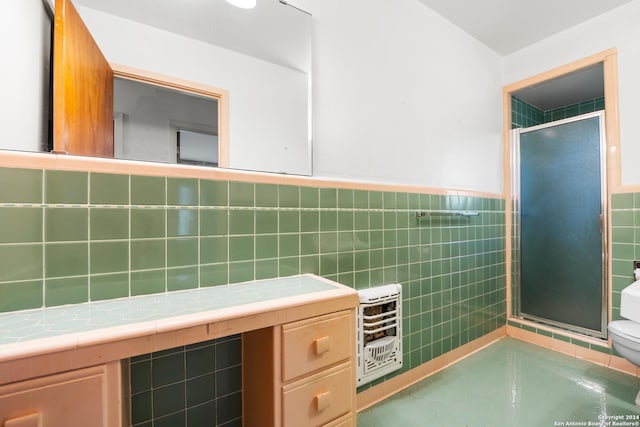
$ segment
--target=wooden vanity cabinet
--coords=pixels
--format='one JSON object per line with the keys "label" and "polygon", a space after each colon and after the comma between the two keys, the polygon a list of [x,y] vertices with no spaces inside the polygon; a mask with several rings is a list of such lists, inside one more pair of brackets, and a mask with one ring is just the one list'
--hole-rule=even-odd
{"label": "wooden vanity cabinet", "polygon": [[120,362],[113,362],[108,364],[75,370],[0,386],[0,427],[82,427],[93,426],[116,427],[122,425],[121,379]]}
{"label": "wooden vanity cabinet", "polygon": [[243,337],[243,417],[245,426],[275,426],[292,427],[315,426],[355,426],[355,323],[353,309],[337,312],[246,333]]}
{"label": "wooden vanity cabinet", "polygon": [[[0,346],[0,427],[117,427],[130,424],[128,401],[128,381],[122,379],[122,366],[127,358],[243,333],[243,426],[295,427],[314,426],[346,427],[355,425],[355,309],[358,303],[357,293],[351,288],[311,275],[304,276],[274,279],[262,283],[251,282],[225,287],[215,287],[186,291],[180,295],[183,303],[197,304],[198,309],[188,315],[171,313],[151,321],[120,324]],[[201,301],[243,297],[267,287],[281,297],[274,297],[206,310],[202,308]],[[61,315],[56,307],[32,313],[38,321],[38,315],[55,320],[77,320],[86,314],[86,306],[66,307]],[[173,296],[140,296],[127,302],[135,309]],[[14,319],[7,315],[8,320],[26,329],[34,319]],[[110,306],[111,302],[103,302],[89,313],[95,315]],[[116,307],[121,307],[123,301],[115,301]],[[51,323],[46,326],[53,329],[57,324]],[[44,316],[50,312],[58,315]]]}

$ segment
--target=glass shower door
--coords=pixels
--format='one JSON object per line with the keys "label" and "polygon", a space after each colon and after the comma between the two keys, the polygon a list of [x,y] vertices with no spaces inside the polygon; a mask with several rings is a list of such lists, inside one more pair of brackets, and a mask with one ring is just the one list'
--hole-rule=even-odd
{"label": "glass shower door", "polygon": [[520,316],[592,335],[603,336],[606,323],[604,293],[604,203],[603,154],[601,138],[601,115],[520,130],[519,142],[520,178]]}

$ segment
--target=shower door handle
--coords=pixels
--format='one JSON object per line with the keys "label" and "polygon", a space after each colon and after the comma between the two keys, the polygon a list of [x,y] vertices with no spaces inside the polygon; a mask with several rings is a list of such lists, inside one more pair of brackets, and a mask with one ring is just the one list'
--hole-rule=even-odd
{"label": "shower door handle", "polygon": [[600,233],[603,234],[604,232],[605,222],[605,218],[604,214],[601,214],[599,217]]}

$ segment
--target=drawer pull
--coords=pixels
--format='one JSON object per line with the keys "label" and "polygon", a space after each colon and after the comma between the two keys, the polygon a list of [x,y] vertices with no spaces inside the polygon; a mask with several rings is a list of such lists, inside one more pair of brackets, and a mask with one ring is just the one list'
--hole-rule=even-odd
{"label": "drawer pull", "polygon": [[314,396],[314,401],[317,413],[318,412],[320,412],[330,406],[331,400],[330,392],[326,391],[318,394]]}
{"label": "drawer pull", "polygon": [[324,336],[315,340],[314,339],[313,346],[314,352],[316,355],[320,355],[328,351],[330,347],[330,340],[329,336]]}

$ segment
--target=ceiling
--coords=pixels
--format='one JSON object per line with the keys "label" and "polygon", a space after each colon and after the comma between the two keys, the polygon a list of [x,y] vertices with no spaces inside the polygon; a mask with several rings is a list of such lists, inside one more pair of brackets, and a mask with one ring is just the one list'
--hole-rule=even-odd
{"label": "ceiling", "polygon": [[561,107],[572,105],[604,96],[604,84],[603,67],[601,63],[568,74],[527,87],[513,93],[512,95],[529,104],[534,106],[543,111],[549,111]]}
{"label": "ceiling", "polygon": [[504,56],[519,50],[531,44],[553,35],[634,0],[538,0],[532,1],[512,0],[418,0],[498,53]]}
{"label": "ceiling", "polygon": [[[635,0],[537,0],[533,1],[515,0],[418,0],[499,54],[504,56],[601,14]],[[278,0],[262,0],[257,2],[259,14],[267,14],[265,20],[258,23],[256,11],[239,10],[220,0],[206,1],[158,0],[73,0],[77,3],[200,40],[217,44],[216,39],[222,31],[233,33],[236,39],[243,29],[254,29],[266,24],[267,30],[259,36],[266,39],[262,45],[292,43],[292,37],[286,37],[275,23],[273,12],[280,5]],[[216,24],[212,26],[212,17],[218,17]],[[322,0],[308,0],[309,5]]]}
{"label": "ceiling", "polygon": [[304,72],[310,71],[311,57],[311,19],[309,14],[294,7],[276,0],[259,0],[255,9],[241,9],[233,6],[222,0],[207,1],[203,0],[187,1],[183,0],[72,0],[75,4],[101,11],[140,23],[265,60]]}
{"label": "ceiling", "polygon": [[[533,1],[513,0],[418,0],[502,56],[508,55],[546,38],[634,0],[539,0]],[[601,64],[520,90],[513,95],[525,102],[545,111],[590,100],[604,96],[603,71]]]}
{"label": "ceiling", "polygon": [[[251,11],[241,10],[230,6],[221,0],[207,2],[167,0],[74,0],[79,4],[210,43],[216,44],[287,66],[306,71],[310,62],[309,40],[304,37],[290,37],[291,32],[283,31],[274,14],[284,8],[278,0],[259,0],[257,10]],[[502,56],[515,52],[527,46],[634,0],[539,0],[533,1],[513,0],[418,0]],[[520,99],[545,111],[603,96],[602,67],[595,67],[524,89],[515,94]],[[299,25],[301,34],[309,31],[309,20],[298,20],[304,13],[292,7],[287,11],[296,16],[293,25]],[[286,47],[288,51],[299,52],[293,61],[277,53],[275,47],[281,47],[295,43],[299,45]],[[262,15],[263,21],[257,22],[257,15]],[[217,17],[216,25],[212,25],[212,17]],[[265,28],[257,38],[258,28]]]}

